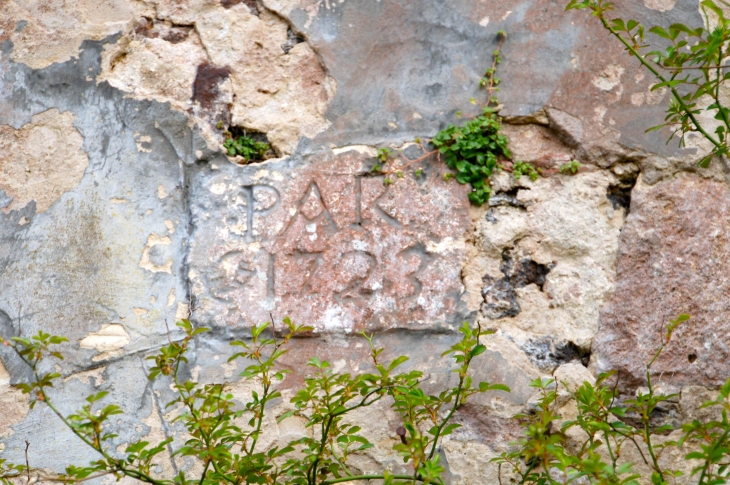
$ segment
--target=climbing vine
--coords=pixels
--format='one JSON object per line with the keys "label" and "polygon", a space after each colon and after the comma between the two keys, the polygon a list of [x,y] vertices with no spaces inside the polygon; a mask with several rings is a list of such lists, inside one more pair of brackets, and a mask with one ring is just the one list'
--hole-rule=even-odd
{"label": "climbing vine", "polygon": [[[618,18],[609,18],[608,14],[613,10],[613,3],[603,0],[571,0],[565,10],[589,10],[601,23],[606,30],[623,44],[629,55],[636,58],[658,81],[651,89],[669,89],[671,96],[664,122],[647,130],[652,131],[668,127],[672,130],[667,143],[677,136],[681,147],[686,145],[687,134],[695,133],[709,141],[712,147],[711,151],[698,162],[701,167],[708,167],[714,157],[726,157],[730,151],[728,141],[730,133],[730,108],[723,93],[723,86],[730,77],[727,61],[730,56],[730,22],[720,5],[727,9],[730,5],[727,1],[704,0],[700,2],[700,10],[704,18],[704,26],[694,28],[681,23],[671,24],[667,30],[661,26],[654,26],[648,29],[638,21]],[[646,31],[670,44],[665,48],[658,48],[647,42]],[[708,111],[713,115],[715,122],[709,122],[700,118],[703,111]]]}
{"label": "climbing vine", "polygon": [[[404,169],[435,154],[454,172],[445,174],[444,180],[456,179],[460,184],[470,184],[472,189],[467,197],[474,205],[481,205],[488,201],[492,191],[490,177],[495,171],[507,168],[502,163],[512,158],[508,145],[509,141],[501,131],[501,119],[498,115],[499,107],[495,93],[499,91],[500,79],[496,76],[497,68],[501,61],[501,49],[506,37],[505,31],[499,31],[497,35],[499,40],[497,48],[493,52],[492,65],[485,72],[479,84],[488,93],[481,114],[458,125],[450,124],[438,133],[429,141],[434,150],[427,150],[419,138],[416,142],[426,154],[414,160],[406,159],[405,165],[386,170],[382,170],[393,152],[388,148],[379,149],[377,157],[378,163],[373,167],[373,171],[385,174],[384,184],[389,185],[393,183],[392,175],[402,178]],[[536,180],[540,175],[538,169],[526,162],[517,161],[512,164],[511,171],[517,179],[526,174],[531,180]],[[476,100],[472,97],[471,102],[476,105]],[[420,175],[421,171],[416,171],[416,176]],[[461,113],[456,114],[461,118]]]}

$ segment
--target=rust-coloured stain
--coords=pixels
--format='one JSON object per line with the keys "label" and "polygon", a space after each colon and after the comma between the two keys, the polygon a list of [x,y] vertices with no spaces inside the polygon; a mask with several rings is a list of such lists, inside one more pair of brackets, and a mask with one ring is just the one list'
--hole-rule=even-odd
{"label": "rust-coloured stain", "polygon": [[197,102],[204,108],[212,108],[219,95],[219,85],[229,77],[230,71],[228,67],[219,67],[213,66],[206,62],[198,66],[195,80],[193,86],[193,102]]}
{"label": "rust-coloured stain", "polygon": [[234,6],[243,3],[248,6],[252,14],[258,16],[259,12],[257,4],[255,0],[221,0],[221,4],[224,8],[229,9]]}
{"label": "rust-coloured stain", "polygon": [[138,22],[138,24],[134,31],[136,35],[142,36],[148,38],[161,38],[166,41],[175,44],[185,41],[188,37],[193,27],[181,26],[170,27],[160,22],[155,23],[154,19],[142,17]]}

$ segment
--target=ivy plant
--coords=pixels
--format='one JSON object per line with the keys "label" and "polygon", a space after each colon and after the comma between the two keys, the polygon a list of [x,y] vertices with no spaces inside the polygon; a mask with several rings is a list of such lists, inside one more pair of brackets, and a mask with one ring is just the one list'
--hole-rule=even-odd
{"label": "ivy plant", "polygon": [[[98,459],[84,466],[69,465],[63,474],[53,475],[45,471],[0,460],[0,483],[31,479],[75,483],[109,475],[119,479],[124,476],[152,485],[275,484],[300,485],[329,485],[344,482],[379,480],[388,485],[425,484],[444,484],[444,469],[437,452],[440,442],[460,426],[451,419],[473,394],[489,391],[510,391],[504,384],[474,383],[469,373],[472,361],[487,349],[480,339],[489,333],[464,323],[459,330],[462,338],[442,354],[454,360],[457,385],[433,394],[423,389],[424,373],[414,370],[403,372],[399,369],[408,359],[405,355],[386,360],[385,349],[376,347],[372,336],[362,334],[370,349],[371,369],[354,374],[335,371],[329,362],[313,356],[306,365],[311,371],[291,400],[294,409],[277,417],[279,422],[297,415],[311,432],[282,445],[262,445],[265,417],[273,411],[271,404],[283,397],[278,388],[288,371],[279,362],[293,338],[313,328],[292,323],[285,317],[283,338],[268,336],[272,323],[265,323],[251,328],[251,339],[231,342],[239,350],[228,361],[243,359],[247,365],[241,376],[259,385],[246,402],[236,402],[223,383],[203,384],[181,377],[194,339],[208,329],[194,327],[188,319],[178,323],[185,336],[179,341],[172,341],[150,358],[149,380],[164,379],[176,395],[166,406],[178,416],[165,426],[181,424],[188,434],[183,444],[169,438],[157,442],[137,441],[120,448],[112,417],[122,413],[122,409],[109,401],[107,392],[91,393],[80,410],[70,415],[61,414],[48,391],[61,376],[55,372],[44,372],[46,359],[63,359],[56,347],[67,339],[41,332],[33,338],[17,338],[0,342],[11,347],[32,370],[33,379],[19,386],[30,398],[30,407],[40,404],[48,407],[81,441],[98,454]],[[362,474],[353,467],[351,458],[374,445],[351,420],[352,412],[389,399],[391,408],[403,423],[393,434],[399,436],[393,448],[407,466],[406,473],[392,473],[385,469],[373,474]],[[159,456],[170,448],[173,456],[189,457],[197,464],[189,471],[181,470],[170,476],[154,472]]]}
{"label": "ivy plant", "polygon": [[535,181],[539,177],[539,173],[537,169],[529,163],[521,161],[514,162],[512,172],[515,178],[518,179],[523,175],[527,175],[531,180]]}
{"label": "ivy plant", "polygon": [[580,170],[581,166],[580,162],[576,160],[573,160],[569,162],[562,165],[559,170],[561,174],[569,174],[574,175]]}
{"label": "ivy plant", "polygon": [[[708,141],[712,147],[711,151],[698,162],[701,167],[707,167],[714,157],[726,157],[728,153],[728,136],[730,132],[730,109],[722,93],[722,87],[730,77],[727,61],[730,56],[730,22],[722,7],[729,8],[730,4],[726,1],[703,0],[699,2],[705,25],[698,27],[691,27],[681,23],[675,23],[666,28],[659,26],[646,27],[638,21],[609,17],[614,4],[605,0],[571,0],[565,9],[589,10],[610,34],[623,44],[628,54],[636,58],[657,80],[651,90],[666,88],[670,91],[671,97],[664,122],[647,130],[652,131],[668,126],[672,129],[668,142],[677,135],[681,147],[686,145],[686,134],[696,133]],[[654,38],[668,44],[666,48],[658,48],[646,39],[649,32]],[[714,121],[701,120],[699,115],[704,111],[710,112]]]}
{"label": "ivy plant", "polygon": [[501,123],[498,117],[491,109],[485,107],[483,114],[459,126],[449,125],[432,139],[432,143],[439,151],[444,158],[444,162],[451,168],[456,171],[455,178],[461,184],[471,184],[472,190],[468,196],[470,201],[479,206],[487,201],[491,193],[491,186],[488,179],[498,166],[501,159],[507,159],[511,157],[506,136],[500,133]]}

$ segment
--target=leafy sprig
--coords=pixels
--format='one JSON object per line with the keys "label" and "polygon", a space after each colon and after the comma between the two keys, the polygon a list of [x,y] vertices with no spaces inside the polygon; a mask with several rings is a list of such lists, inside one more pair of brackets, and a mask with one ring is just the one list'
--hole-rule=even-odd
{"label": "leafy sprig", "polygon": [[[170,424],[179,423],[186,429],[188,438],[182,445],[176,445],[172,437],[154,443],[142,440],[128,444],[122,453],[116,451],[112,417],[123,413],[116,404],[101,404],[110,396],[104,391],[91,394],[80,410],[68,416],[61,415],[46,392],[61,375],[39,371],[45,358],[63,358],[55,347],[67,340],[41,332],[31,339],[20,338],[1,342],[12,347],[35,372],[32,382],[19,387],[35,398],[30,404],[41,402],[47,405],[77,437],[99,454],[100,458],[87,466],[69,466],[64,474],[53,476],[25,465],[13,465],[0,460],[0,481],[14,480],[28,473],[45,480],[74,483],[109,475],[130,477],[153,485],[274,484],[328,485],[348,481],[381,480],[390,484],[422,483],[443,484],[444,469],[435,453],[439,441],[460,426],[451,422],[456,411],[473,393],[509,389],[502,385],[483,383],[473,387],[469,369],[472,359],[487,350],[479,340],[482,333],[465,323],[461,328],[462,340],[445,352],[457,365],[459,384],[436,395],[430,395],[421,388],[423,373],[414,370],[398,372],[409,358],[400,355],[389,362],[383,359],[384,349],[376,347],[372,336],[364,335],[370,346],[372,372],[354,374],[335,372],[329,362],[313,357],[308,364],[313,372],[305,378],[304,385],[291,400],[294,409],[279,416],[279,422],[296,415],[305,420],[307,427],[317,431],[282,446],[260,446],[265,417],[273,401],[283,397],[277,387],[289,371],[278,364],[292,338],[310,331],[311,327],[295,325],[286,317],[278,339],[269,322],[251,328],[251,339],[232,342],[240,350],[228,360],[244,359],[248,364],[240,376],[256,385],[249,398],[241,407],[222,383],[206,384],[181,379],[180,369],[188,364],[187,355],[194,340],[209,329],[195,327],[186,319],[177,324],[184,333],[180,340],[171,340],[150,358],[149,380],[167,379],[177,395],[165,406],[179,411]],[[348,416],[355,410],[371,406],[389,396],[410,435],[393,448],[412,467],[412,474],[395,475],[388,472],[372,475],[359,474],[348,462],[352,456],[363,452],[373,446],[359,427],[348,421]],[[161,455],[172,447],[172,456],[184,456],[199,462],[198,476],[181,470],[175,476],[158,476],[154,471]]]}
{"label": "leafy sprig", "polygon": [[[637,59],[659,81],[652,86],[652,90],[669,89],[671,96],[664,123],[650,128],[646,131],[658,130],[666,126],[671,128],[672,132],[667,142],[678,135],[680,147],[686,146],[686,134],[697,133],[710,142],[712,150],[698,162],[699,166],[707,168],[714,157],[726,157],[728,153],[728,136],[730,132],[730,109],[721,95],[721,88],[730,77],[726,63],[730,53],[730,22],[720,5],[729,6],[726,1],[701,0],[700,5],[704,18],[704,26],[693,28],[681,23],[672,24],[667,30],[661,26],[654,26],[648,29],[638,21],[607,17],[613,9],[613,3],[603,0],[571,0],[565,9],[588,10],[599,19],[604,27],[623,44],[628,53]],[[670,45],[664,49],[654,49],[646,41],[646,32],[668,41]],[[717,122],[714,130],[698,117],[704,111],[709,111]]]}
{"label": "leafy sprig", "polygon": [[244,135],[237,137],[229,137],[224,142],[224,147],[229,156],[235,156],[239,155],[243,157],[245,161],[262,160],[267,152],[271,147],[268,143],[257,141],[250,137]]}

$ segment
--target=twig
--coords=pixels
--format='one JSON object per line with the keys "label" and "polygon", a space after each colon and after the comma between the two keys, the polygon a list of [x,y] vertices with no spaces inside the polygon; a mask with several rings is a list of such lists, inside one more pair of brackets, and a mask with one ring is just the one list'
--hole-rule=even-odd
{"label": "twig", "polygon": [[418,158],[413,160],[404,157],[402,157],[409,161],[406,165],[398,167],[394,167],[394,168],[386,172],[382,172],[382,174],[387,176],[402,170],[406,169],[412,165],[425,159],[435,154],[440,152],[437,150],[433,150]]}
{"label": "twig", "polygon": [[27,483],[29,484],[31,479],[30,475],[30,471],[29,460],[28,451],[30,444],[30,442],[26,440],[25,443],[26,444],[25,449],[25,457],[27,476]]}
{"label": "twig", "polygon": [[[489,85],[487,88],[487,98],[485,106],[488,107],[492,102],[492,94],[495,89],[494,84],[495,74],[498,61],[498,55],[495,55],[493,61],[492,66],[490,71],[491,73],[489,77]],[[500,35],[500,39],[498,45],[496,49],[497,53],[499,53],[506,37],[504,35]]]}

